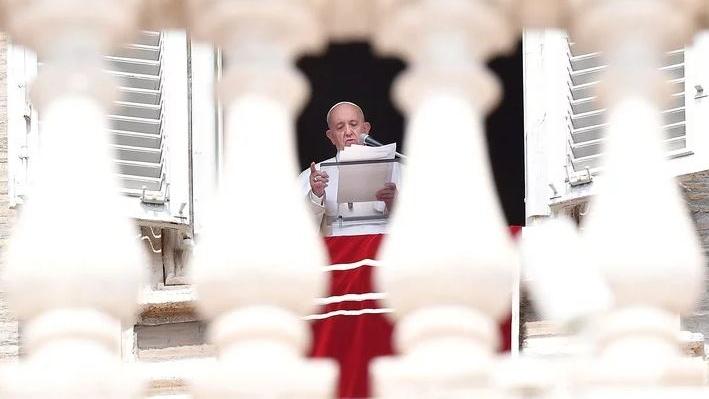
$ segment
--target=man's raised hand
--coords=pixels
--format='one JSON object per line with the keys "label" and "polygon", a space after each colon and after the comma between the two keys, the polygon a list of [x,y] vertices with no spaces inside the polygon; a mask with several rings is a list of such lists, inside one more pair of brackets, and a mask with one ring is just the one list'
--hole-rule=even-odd
{"label": "man's raised hand", "polygon": [[311,189],[313,193],[318,197],[322,197],[324,195],[325,189],[328,186],[329,178],[328,174],[326,172],[317,170],[313,161],[310,166],[310,176],[309,180]]}
{"label": "man's raised hand", "polygon": [[398,191],[395,183],[386,183],[384,188],[376,192],[376,198],[377,200],[385,202],[388,211],[392,211],[398,194]]}

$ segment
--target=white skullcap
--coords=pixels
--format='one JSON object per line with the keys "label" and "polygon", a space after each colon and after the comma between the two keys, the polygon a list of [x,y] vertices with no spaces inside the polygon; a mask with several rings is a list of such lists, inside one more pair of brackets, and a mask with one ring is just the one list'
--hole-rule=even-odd
{"label": "white skullcap", "polygon": [[362,109],[356,104],[352,102],[346,101],[340,101],[333,105],[329,110],[326,115],[326,122],[329,126],[329,122],[332,111],[337,107],[341,105],[345,104],[353,106],[359,110],[359,111],[362,115],[364,118],[364,114]]}

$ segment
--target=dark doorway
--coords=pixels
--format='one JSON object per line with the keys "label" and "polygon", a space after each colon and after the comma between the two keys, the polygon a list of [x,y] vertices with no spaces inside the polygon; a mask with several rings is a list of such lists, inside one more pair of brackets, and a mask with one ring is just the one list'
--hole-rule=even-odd
{"label": "dark doorway", "polygon": [[[296,64],[307,77],[311,85],[312,93],[310,100],[297,120],[297,138],[300,166],[303,170],[313,161],[317,162],[334,156],[335,150],[325,136],[326,125],[325,116],[330,106],[339,101],[353,101],[361,106],[372,125],[373,136],[384,143],[397,142],[400,150],[405,153],[404,118],[391,102],[390,93],[392,82],[406,67],[405,63],[395,58],[385,58],[374,55],[368,43],[331,44],[323,55],[303,57]],[[489,64],[501,80],[505,91],[502,103],[486,120],[488,145],[498,191],[509,225],[524,225],[524,164],[522,66],[521,41],[515,52],[508,56],[497,58]]]}

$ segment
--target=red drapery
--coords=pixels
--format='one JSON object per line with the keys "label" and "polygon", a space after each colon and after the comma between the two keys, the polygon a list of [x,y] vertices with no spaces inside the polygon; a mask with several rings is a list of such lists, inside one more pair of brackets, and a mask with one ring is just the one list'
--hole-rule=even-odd
{"label": "red drapery", "polygon": [[[312,323],[313,341],[310,356],[336,359],[340,369],[340,376],[338,386],[338,397],[343,398],[367,398],[370,391],[368,369],[371,360],[376,357],[394,354],[392,340],[393,324],[377,299],[377,292],[373,277],[377,268],[367,263],[367,259],[376,259],[378,250],[384,236],[380,235],[326,237],[325,242],[328,249],[332,266],[328,270],[330,277],[330,283],[328,303],[322,306],[317,315],[311,316]],[[501,350],[509,352],[511,341],[511,319],[508,318],[500,327],[502,346]],[[521,228],[514,226],[510,228],[514,236]],[[352,296],[342,297],[350,294],[361,294]]]}

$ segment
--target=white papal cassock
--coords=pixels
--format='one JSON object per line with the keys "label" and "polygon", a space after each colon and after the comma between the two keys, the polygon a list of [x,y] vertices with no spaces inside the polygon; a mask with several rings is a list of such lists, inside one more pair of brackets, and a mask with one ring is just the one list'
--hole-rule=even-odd
{"label": "white papal cassock", "polygon": [[[329,176],[329,184],[326,188],[324,198],[318,198],[312,193],[309,181],[310,169],[304,170],[299,176],[301,191],[315,222],[320,228],[324,236],[338,236],[372,234],[383,234],[387,232],[388,219],[338,223],[328,224],[328,217],[335,218],[338,212],[337,194],[338,190],[338,171],[336,167],[329,167],[325,169]],[[357,203],[353,204],[355,213],[368,214],[377,213],[382,214],[385,210],[385,204],[380,201]],[[401,166],[396,162],[393,166],[392,181],[400,189]],[[316,164],[316,169],[322,170],[321,163],[337,162],[337,156]]]}

